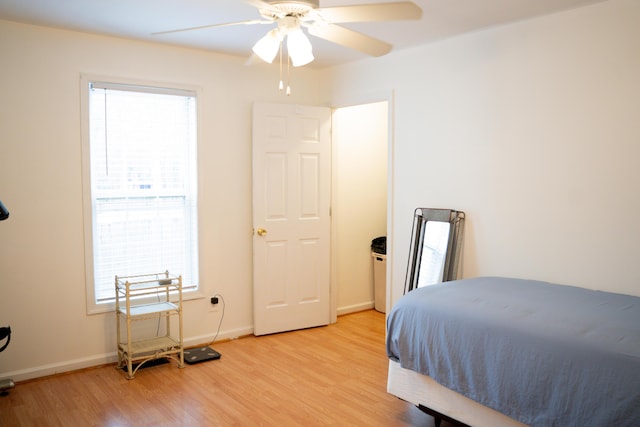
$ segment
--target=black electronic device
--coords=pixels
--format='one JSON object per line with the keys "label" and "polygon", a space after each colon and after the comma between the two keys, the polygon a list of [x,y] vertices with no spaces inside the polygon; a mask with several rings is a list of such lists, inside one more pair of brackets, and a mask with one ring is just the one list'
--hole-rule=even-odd
{"label": "black electronic device", "polygon": [[212,349],[211,347],[205,346],[206,347],[193,348],[184,350],[184,361],[189,364],[193,364],[207,361],[220,359],[221,355],[220,353]]}
{"label": "black electronic device", "polygon": [[[11,335],[11,330],[10,326],[6,326],[0,327],[0,341],[7,339],[4,344],[0,344],[0,352],[4,351],[10,343]],[[0,395],[4,396],[8,394],[8,390],[16,386],[12,379],[4,379],[0,381]],[[0,200],[0,221],[5,220],[9,217],[9,212]]]}
{"label": "black electronic device", "polygon": [[11,328],[8,326],[4,327],[0,327],[0,341],[6,339],[6,342],[2,345],[0,345],[0,352],[4,351],[8,345],[10,341],[11,335]]}
{"label": "black electronic device", "polygon": [[0,221],[5,220],[9,217],[9,212],[2,202],[1,200],[0,203]]}
{"label": "black electronic device", "polygon": [[[0,327],[0,341],[7,339],[6,342],[0,346],[0,352],[4,351],[8,345],[10,341],[11,335],[11,328],[8,326],[4,327]],[[5,396],[8,394],[8,390],[15,387],[15,382],[11,379],[2,379],[0,382],[0,396]]]}
{"label": "black electronic device", "polygon": [[[165,357],[162,357],[154,359],[148,360],[136,363],[132,363],[132,370],[148,368],[161,365],[168,364],[169,360]],[[128,372],[128,368],[126,364],[121,368],[124,372]]]}

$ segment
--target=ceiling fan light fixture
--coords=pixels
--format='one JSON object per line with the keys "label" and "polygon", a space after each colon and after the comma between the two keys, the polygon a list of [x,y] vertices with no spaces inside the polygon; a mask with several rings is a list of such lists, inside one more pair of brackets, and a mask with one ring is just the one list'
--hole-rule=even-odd
{"label": "ceiling fan light fixture", "polygon": [[263,60],[268,63],[272,63],[276,56],[280,48],[281,42],[281,37],[278,29],[277,28],[270,31],[255,44],[252,49],[255,54]]}
{"label": "ceiling fan light fixture", "polygon": [[314,57],[312,51],[312,46],[308,38],[299,27],[288,32],[287,37],[287,49],[293,65],[295,67],[303,66],[313,61]]}

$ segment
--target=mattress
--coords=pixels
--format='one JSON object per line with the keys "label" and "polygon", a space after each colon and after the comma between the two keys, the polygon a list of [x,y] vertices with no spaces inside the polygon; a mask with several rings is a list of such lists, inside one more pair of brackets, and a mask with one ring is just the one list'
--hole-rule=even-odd
{"label": "mattress", "polygon": [[523,423],[533,426],[600,426],[605,425],[640,426],[640,298],[528,280],[501,278],[477,278],[450,282],[417,289],[402,297],[389,313],[387,325],[387,355],[403,368],[428,376],[443,386]]}

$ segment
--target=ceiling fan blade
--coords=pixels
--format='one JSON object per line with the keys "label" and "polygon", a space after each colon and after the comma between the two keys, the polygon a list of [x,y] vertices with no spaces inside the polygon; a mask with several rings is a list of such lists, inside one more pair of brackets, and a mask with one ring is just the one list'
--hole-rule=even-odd
{"label": "ceiling fan blade", "polygon": [[390,44],[373,38],[363,34],[337,25],[327,24],[308,25],[309,34],[350,48],[372,56],[382,56],[389,52],[392,48]]}
{"label": "ceiling fan blade", "polygon": [[239,25],[267,24],[272,24],[274,21],[266,20],[261,20],[251,20],[228,23],[213,24],[193,27],[165,31],[157,32],[152,33],[152,35],[159,35],[175,33],[188,31],[205,29],[209,28],[218,27],[232,26]]}
{"label": "ceiling fan blade", "polygon": [[364,22],[385,21],[410,20],[416,20],[421,18],[422,14],[422,9],[413,2],[406,1],[404,2],[383,3],[343,6],[316,9],[315,11],[325,22],[332,23]]}
{"label": "ceiling fan blade", "polygon": [[268,3],[262,0],[246,0],[246,3],[259,9],[271,8],[272,7],[271,4]]}

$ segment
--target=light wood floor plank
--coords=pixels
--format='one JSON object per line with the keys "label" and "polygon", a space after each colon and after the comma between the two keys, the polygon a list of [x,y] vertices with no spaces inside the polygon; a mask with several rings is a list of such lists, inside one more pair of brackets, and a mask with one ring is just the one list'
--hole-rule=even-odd
{"label": "light wood floor plank", "polygon": [[222,359],[179,368],[173,363],[139,370],[134,380],[127,380],[124,373],[113,366],[102,367],[20,383],[8,395],[0,398],[0,426],[318,426],[433,426],[433,419],[412,406],[386,393],[387,358],[384,345],[385,315],[372,310],[340,317],[336,325],[259,337],[248,337],[212,345],[222,355]]}

